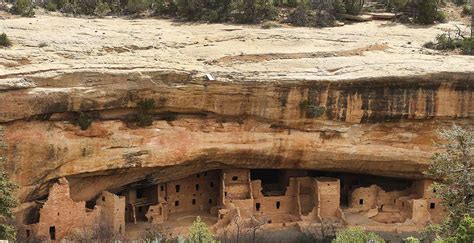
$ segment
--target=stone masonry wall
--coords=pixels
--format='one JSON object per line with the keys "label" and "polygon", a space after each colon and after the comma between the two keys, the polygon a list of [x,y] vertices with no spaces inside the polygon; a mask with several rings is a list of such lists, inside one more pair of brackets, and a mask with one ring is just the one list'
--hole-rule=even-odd
{"label": "stone masonry wall", "polygon": [[198,173],[182,179],[166,183],[167,202],[168,213],[173,213],[190,211],[201,210],[210,210],[210,208],[217,205],[219,193],[220,177],[219,171],[208,171],[206,172]]}
{"label": "stone masonry wall", "polygon": [[71,199],[69,191],[69,185],[65,179],[60,179],[58,183],[52,186],[48,199],[44,205],[40,210],[40,220],[36,227],[37,227],[37,235],[52,240],[64,238],[76,230],[91,227],[100,221],[100,209],[98,206],[93,210],[87,210],[83,201],[79,202],[75,202]]}

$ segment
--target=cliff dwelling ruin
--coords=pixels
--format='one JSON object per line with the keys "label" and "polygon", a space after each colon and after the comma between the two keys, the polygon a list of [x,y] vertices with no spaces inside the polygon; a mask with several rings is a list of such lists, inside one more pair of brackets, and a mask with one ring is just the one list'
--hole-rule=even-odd
{"label": "cliff dwelling ruin", "polygon": [[196,216],[200,216],[216,233],[233,232],[236,220],[241,220],[242,227],[251,227],[252,220],[259,222],[266,228],[297,228],[303,231],[315,224],[326,222],[336,225],[358,225],[374,231],[405,232],[412,232],[420,229],[430,222],[438,222],[442,219],[444,211],[438,200],[434,195],[430,180],[404,180],[346,173],[335,173],[304,170],[250,169],[219,169],[196,173],[181,179],[150,185],[129,185],[112,192],[103,191],[94,201],[86,202],[82,201],[76,202],[71,199],[68,181],[63,177],[51,187],[47,199],[38,202],[23,215],[22,233],[26,240],[31,237],[50,240],[62,239],[94,227],[105,227],[115,234],[126,235],[130,231],[135,231],[148,225],[155,225],[170,238],[187,233],[188,228]]}
{"label": "cliff dwelling ruin", "polygon": [[432,143],[437,141],[437,131],[456,125],[473,130],[474,124],[474,57],[427,49],[423,45],[448,29],[457,34],[457,25],[447,23],[420,28],[383,20],[348,24],[342,27],[310,28],[285,26],[267,29],[252,25],[197,23],[178,23],[167,19],[73,18],[38,12],[35,18],[0,16],[3,29],[11,39],[13,46],[0,50],[0,162],[18,189],[14,192],[19,204],[14,212],[19,241],[41,239],[55,241],[99,233],[135,240],[148,231],[156,231],[168,238],[185,235],[198,215],[216,237],[235,235],[239,228],[246,231],[256,229],[280,236],[288,232],[307,233],[327,227],[360,226],[366,230],[396,235],[416,233],[431,222],[441,222],[445,210],[434,194],[431,179],[425,174],[433,154],[440,151]]}

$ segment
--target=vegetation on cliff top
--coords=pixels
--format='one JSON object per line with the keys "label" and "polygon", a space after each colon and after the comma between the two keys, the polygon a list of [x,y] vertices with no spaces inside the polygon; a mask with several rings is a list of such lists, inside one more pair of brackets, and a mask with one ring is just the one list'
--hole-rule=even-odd
{"label": "vegetation on cliff top", "polygon": [[[92,0],[48,0],[42,5],[47,11],[59,11],[67,14],[105,16],[110,14],[115,15],[138,15],[145,13],[170,17],[191,21],[258,23],[265,20],[273,20],[282,16],[288,16],[283,21],[299,26],[316,26],[321,27],[334,25],[337,18],[341,18],[341,14],[357,15],[364,11],[369,12],[374,10],[372,4],[367,4],[366,0],[345,0],[323,1],[295,0],[225,0],[221,1],[207,0]],[[446,15],[438,9],[446,3],[440,0],[409,1],[405,0],[379,0],[379,6],[386,6],[376,11],[388,11],[402,13],[420,24],[431,24],[436,21],[442,22],[446,20]],[[34,10],[30,0],[14,0],[13,13],[30,17],[34,15]]]}

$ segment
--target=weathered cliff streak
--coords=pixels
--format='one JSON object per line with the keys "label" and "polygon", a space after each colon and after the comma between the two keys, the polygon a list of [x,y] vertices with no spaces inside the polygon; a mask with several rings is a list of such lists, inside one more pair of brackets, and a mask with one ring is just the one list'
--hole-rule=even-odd
{"label": "weathered cliff streak", "polygon": [[95,73],[69,74],[50,79],[35,79],[37,87],[0,93],[0,100],[5,104],[15,104],[2,106],[0,110],[0,122],[36,118],[57,113],[87,111],[95,111],[131,108],[141,99],[152,98],[158,103],[157,111],[192,112],[210,113],[226,116],[249,116],[288,123],[304,120],[329,120],[353,123],[370,123],[392,121],[403,119],[419,119],[448,117],[452,118],[467,117],[474,112],[472,82],[474,75],[446,73],[431,75],[408,77],[389,77],[360,80],[324,82],[323,81],[235,82],[226,82],[206,81],[194,78],[189,73],[153,73],[110,75]]}
{"label": "weathered cliff streak", "polygon": [[[27,201],[43,197],[47,194],[47,187],[54,179],[65,176],[70,181],[72,198],[76,200],[90,200],[104,190],[116,190],[128,183],[162,181],[183,177],[196,172],[214,168],[236,167],[255,168],[296,168],[361,173],[409,178],[420,178],[433,151],[432,144],[436,129],[454,122],[471,127],[474,112],[473,87],[474,74],[443,73],[434,75],[343,81],[286,81],[270,82],[207,81],[188,73],[151,72],[118,74],[96,73],[77,73],[61,75],[54,78],[28,77],[29,87],[0,90],[0,122],[4,125],[3,140],[6,145],[7,167],[20,187],[20,200]],[[142,99],[153,99],[157,105],[153,113],[155,121],[151,127],[137,128],[126,121],[136,112],[135,105]],[[80,111],[95,118],[89,130],[82,131],[72,122]]]}

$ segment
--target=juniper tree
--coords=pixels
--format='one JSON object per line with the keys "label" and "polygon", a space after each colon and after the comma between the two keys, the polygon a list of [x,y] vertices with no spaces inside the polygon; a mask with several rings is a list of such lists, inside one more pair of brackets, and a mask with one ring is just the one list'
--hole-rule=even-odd
{"label": "juniper tree", "polygon": [[447,216],[440,228],[443,236],[452,236],[456,231],[465,215],[472,215],[474,211],[473,194],[474,196],[474,170],[472,156],[472,151],[474,144],[474,134],[472,129],[464,129],[458,126],[454,125],[451,129],[440,131],[438,136],[445,142],[437,145],[443,151],[434,154],[429,168],[425,174],[437,180],[432,187],[436,192],[436,196],[442,199],[442,204],[447,210]]}
{"label": "juniper tree", "polygon": [[213,236],[211,232],[207,226],[201,219],[198,215],[189,230],[189,236],[188,238],[190,242],[195,243],[210,243],[215,242],[213,238]]}
{"label": "juniper tree", "polygon": [[14,241],[16,234],[14,227],[8,223],[12,218],[12,210],[17,204],[16,198],[14,196],[14,191],[16,187],[9,179],[8,175],[4,169],[3,165],[6,159],[4,154],[6,146],[3,142],[2,136],[3,132],[3,129],[0,125],[0,240],[4,239]]}

